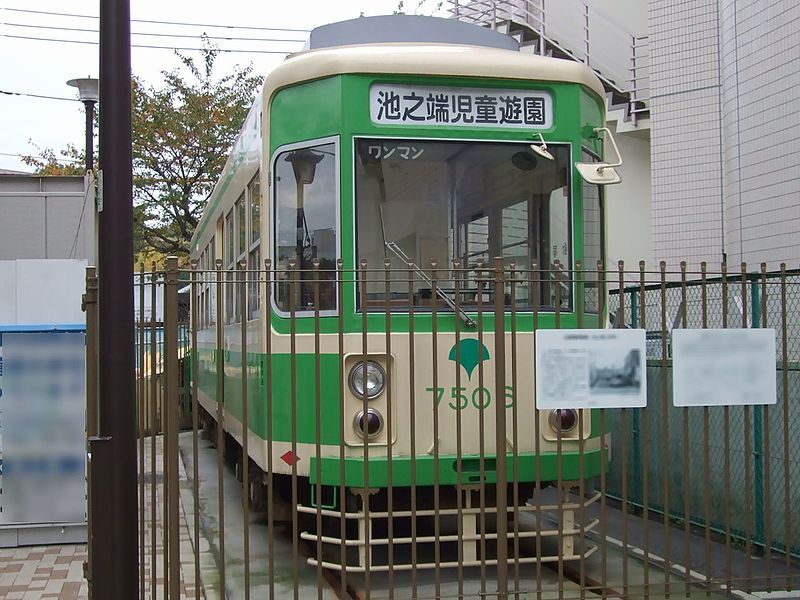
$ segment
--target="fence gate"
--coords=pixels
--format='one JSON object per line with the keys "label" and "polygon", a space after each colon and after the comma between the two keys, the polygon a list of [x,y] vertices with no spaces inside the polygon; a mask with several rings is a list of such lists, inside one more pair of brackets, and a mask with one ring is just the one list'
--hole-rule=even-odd
{"label": "fence gate", "polygon": [[[542,265],[503,261],[417,265],[408,258],[346,267],[303,255],[299,262],[225,265],[220,261],[179,268],[177,258],[139,272],[135,280],[138,467],[139,582],[141,598],[510,598],[753,596],[794,592],[800,584],[800,299],[800,271],[704,264],[668,272],[665,266]],[[96,278],[87,276],[89,380],[96,367],[96,317],[91,300]],[[103,481],[89,481],[90,504],[101,498]],[[89,431],[97,417],[90,384]]]}

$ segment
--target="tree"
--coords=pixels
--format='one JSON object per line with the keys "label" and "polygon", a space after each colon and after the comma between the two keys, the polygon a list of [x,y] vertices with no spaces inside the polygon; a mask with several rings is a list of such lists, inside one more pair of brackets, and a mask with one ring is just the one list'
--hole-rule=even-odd
{"label": "tree", "polygon": [[[158,257],[172,254],[183,256],[188,254],[190,240],[238,132],[253,102],[260,80],[252,75],[252,67],[235,67],[232,73],[217,77],[213,70],[220,51],[204,40],[199,60],[175,52],[183,68],[162,72],[165,81],[159,86],[149,85],[137,76],[132,79],[133,194],[134,204],[134,247],[137,257]],[[52,175],[83,174],[83,152],[70,145],[59,153],[67,159],[81,162],[63,162],[52,149],[39,149],[39,156],[23,158],[23,162],[37,169],[37,174]]]}
{"label": "tree", "polygon": [[236,67],[233,72],[218,78],[214,74],[214,64],[219,52],[205,42],[199,64],[193,58],[177,54],[188,75],[180,70],[165,71],[163,86],[149,86],[136,77],[132,83],[132,114],[135,236],[138,250],[149,248],[158,253],[184,255],[188,253],[189,242],[218,177],[224,166],[230,149],[253,101],[260,80],[252,76],[252,67]]}
{"label": "tree", "polygon": [[85,155],[84,151],[78,150],[73,144],[68,144],[67,147],[59,152],[60,159],[52,149],[48,148],[42,149],[36,146],[39,151],[39,156],[22,156],[21,161],[25,164],[36,169],[37,175],[54,176],[67,176],[84,175],[85,171]]}

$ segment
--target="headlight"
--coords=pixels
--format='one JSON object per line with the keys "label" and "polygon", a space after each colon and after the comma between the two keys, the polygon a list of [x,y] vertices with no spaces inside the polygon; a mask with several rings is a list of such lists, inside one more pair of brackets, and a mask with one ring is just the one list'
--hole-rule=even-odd
{"label": "headlight", "polygon": [[354,422],[354,427],[359,436],[363,438],[365,437],[369,440],[374,439],[382,432],[384,425],[383,417],[376,409],[369,408],[366,413],[362,410],[357,413]]}
{"label": "headlight", "polygon": [[573,409],[556,409],[551,411],[549,418],[549,424],[554,433],[555,432],[568,433],[575,429],[578,424],[578,412]]}
{"label": "headlight", "polygon": [[360,362],[352,368],[349,378],[349,385],[353,394],[359,398],[363,398],[366,389],[366,395],[368,399],[373,399],[379,396],[384,390],[386,381],[386,375],[384,369],[377,363],[370,361],[366,362]]}

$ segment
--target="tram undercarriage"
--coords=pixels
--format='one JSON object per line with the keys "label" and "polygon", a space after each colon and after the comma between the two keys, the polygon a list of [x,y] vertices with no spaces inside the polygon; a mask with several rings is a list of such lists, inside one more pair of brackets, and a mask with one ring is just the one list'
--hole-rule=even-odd
{"label": "tram undercarriage", "polygon": [[494,485],[482,489],[479,484],[461,485],[461,503],[455,486],[440,486],[437,499],[432,487],[417,487],[417,501],[412,508],[410,488],[395,489],[391,494],[391,511],[387,489],[348,488],[343,510],[299,504],[296,510],[313,524],[318,516],[323,528],[319,536],[312,530],[302,532],[301,538],[321,548],[321,553],[308,559],[308,563],[315,566],[320,563],[324,568],[354,572],[467,567],[496,565],[498,537],[507,541],[509,562],[525,563],[571,561],[588,557],[597,550],[597,546],[577,542],[587,533],[597,528],[598,519],[581,520],[584,510],[600,498],[599,492],[583,497],[570,493],[578,484],[564,483],[560,489],[552,487],[537,493],[534,484],[517,485],[517,498],[522,499],[514,506],[514,485],[508,485],[508,502],[507,535],[498,534]]}

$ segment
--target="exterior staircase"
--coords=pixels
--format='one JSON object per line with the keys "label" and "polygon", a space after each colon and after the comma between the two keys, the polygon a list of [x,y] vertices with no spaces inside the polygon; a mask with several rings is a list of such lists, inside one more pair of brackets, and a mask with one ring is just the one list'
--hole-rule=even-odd
{"label": "exterior staircase", "polygon": [[522,52],[582,62],[592,68],[603,84],[606,91],[607,121],[616,125],[616,130],[621,133],[649,129],[649,48],[647,36],[638,36],[626,30],[620,25],[590,6],[587,0],[562,0],[546,9],[543,0],[451,0],[447,9],[450,17],[491,28],[508,35],[518,41]]}

